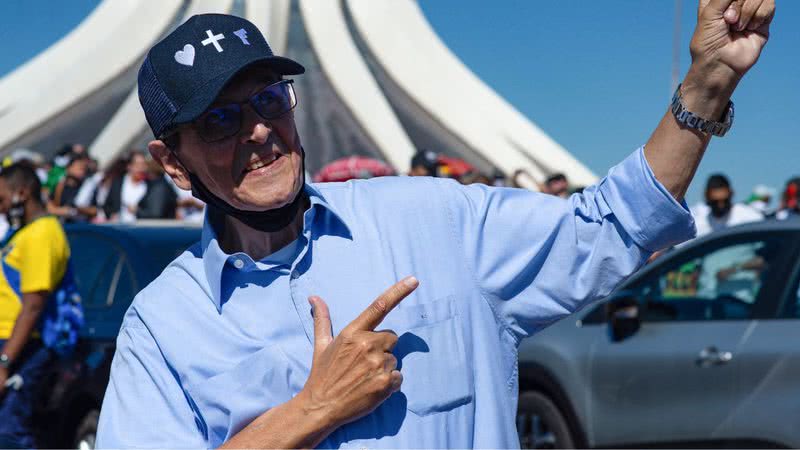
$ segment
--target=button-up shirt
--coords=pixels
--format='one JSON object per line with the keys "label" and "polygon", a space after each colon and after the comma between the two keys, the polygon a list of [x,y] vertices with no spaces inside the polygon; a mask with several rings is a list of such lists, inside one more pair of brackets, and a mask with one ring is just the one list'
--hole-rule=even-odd
{"label": "button-up shirt", "polygon": [[101,447],[218,447],[264,412],[291,399],[303,388],[310,371],[313,348],[313,320],[307,297],[319,294],[329,305],[334,336],[390,285],[412,273],[421,281],[419,287],[387,316],[381,327],[394,330],[400,338],[394,351],[405,379],[401,389],[370,414],[335,430],[320,446],[345,448],[518,447],[515,416],[518,389],[517,352],[519,341],[610,292],[622,280],[641,266],[652,252],[693,237],[694,224],[686,206],[675,201],[653,175],[640,148],[598,183],[567,199],[516,189],[459,184],[447,179],[394,177],[304,186],[311,200],[298,241],[265,260],[255,261],[245,253],[227,254],[220,248],[215,230],[206,222],[201,241],[171,263],[157,279],[138,294],[124,318],[100,419],[97,444]]}

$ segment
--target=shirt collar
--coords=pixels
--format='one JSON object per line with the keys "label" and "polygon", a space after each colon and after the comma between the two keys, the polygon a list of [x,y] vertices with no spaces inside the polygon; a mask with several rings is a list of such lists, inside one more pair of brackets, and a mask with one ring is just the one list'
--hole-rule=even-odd
{"label": "shirt collar", "polygon": [[[211,298],[217,308],[221,313],[222,301],[222,278],[224,267],[232,257],[242,258],[249,265],[254,263],[250,257],[244,253],[228,254],[220,248],[215,230],[209,221],[208,212],[206,212],[201,238],[202,254],[205,275],[210,289]],[[304,221],[302,233],[306,238],[310,238],[310,233],[323,234],[331,228],[331,221],[336,222],[344,233],[346,238],[352,239],[351,231],[348,225],[330,205],[316,188],[309,184],[304,184],[304,190],[309,195],[310,205],[304,214]]]}

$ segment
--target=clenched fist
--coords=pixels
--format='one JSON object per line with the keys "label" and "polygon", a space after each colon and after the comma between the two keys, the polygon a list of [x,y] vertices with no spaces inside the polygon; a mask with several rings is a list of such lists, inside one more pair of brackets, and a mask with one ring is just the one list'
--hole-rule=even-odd
{"label": "clenched fist", "polygon": [[727,103],[743,76],[757,61],[769,37],[769,28],[775,13],[775,0],[699,0],[698,22],[690,44],[692,63],[681,88],[684,103],[688,110],[706,119],[720,121],[725,110]]}
{"label": "clenched fist", "polygon": [[[710,100],[715,96],[720,99],[730,96],[740,80],[757,61],[769,37],[769,28],[775,13],[775,0],[699,0],[698,21],[690,46],[692,65],[686,79],[687,87],[702,90],[705,97],[700,100]],[[714,110],[719,110],[721,105],[714,105]],[[698,105],[700,111],[704,105]]]}
{"label": "clenched fist", "polygon": [[418,286],[418,281],[413,277],[408,277],[392,286],[380,296],[336,337],[332,337],[329,309],[320,297],[312,297],[308,300],[313,306],[315,339],[312,366],[308,381],[299,395],[304,397],[304,407],[310,412],[323,414],[334,428],[355,420],[373,411],[393,393],[399,390],[403,379],[392,351],[398,340],[397,334],[389,330],[375,331],[386,315]]}

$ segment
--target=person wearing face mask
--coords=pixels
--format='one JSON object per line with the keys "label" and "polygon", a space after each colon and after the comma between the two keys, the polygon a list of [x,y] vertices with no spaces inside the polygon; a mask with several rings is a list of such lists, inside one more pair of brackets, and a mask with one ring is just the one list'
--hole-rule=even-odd
{"label": "person wearing face mask", "polygon": [[48,367],[56,360],[48,332],[52,308],[48,300],[66,278],[70,250],[64,230],[56,216],[48,215],[41,197],[41,183],[34,169],[25,164],[15,164],[0,171],[0,213],[8,215],[13,234],[4,243],[0,257],[2,268],[0,282],[0,448],[31,448],[35,445],[31,430],[31,423],[36,395],[43,384]]}
{"label": "person wearing face mask", "polygon": [[763,220],[764,216],[755,209],[743,204],[733,202],[734,193],[726,176],[722,174],[713,174],[708,179],[705,192],[705,204],[698,204],[691,209],[697,229],[697,237],[729,227],[745,223]]}

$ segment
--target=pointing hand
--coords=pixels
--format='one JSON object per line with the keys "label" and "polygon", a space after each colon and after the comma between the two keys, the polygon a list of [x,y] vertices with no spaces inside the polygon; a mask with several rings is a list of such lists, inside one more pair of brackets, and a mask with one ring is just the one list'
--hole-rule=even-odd
{"label": "pointing hand", "polygon": [[335,338],[332,335],[329,309],[321,298],[313,296],[309,298],[314,313],[314,351],[311,371],[307,382],[300,394],[305,397],[305,409],[315,412],[323,411],[335,428],[369,414],[402,386],[403,376],[397,368],[397,360],[391,352],[399,339],[392,330],[375,331],[390,311],[417,288],[419,282],[413,277],[408,277],[394,285],[382,294]]}

